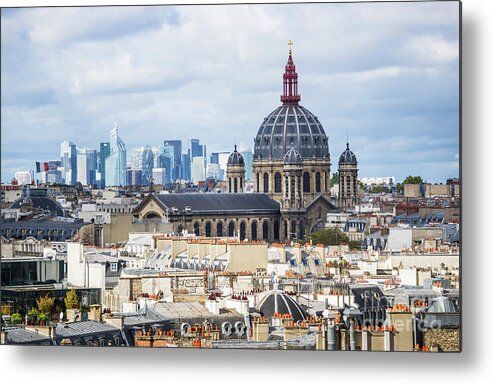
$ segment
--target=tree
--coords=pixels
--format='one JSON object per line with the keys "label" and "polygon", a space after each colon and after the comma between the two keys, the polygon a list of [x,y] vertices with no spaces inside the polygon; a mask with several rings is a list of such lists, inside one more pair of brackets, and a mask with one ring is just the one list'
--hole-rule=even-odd
{"label": "tree", "polygon": [[347,235],[342,232],[340,228],[335,227],[333,228],[328,228],[320,230],[312,234],[310,238],[314,244],[322,244],[326,246],[331,245],[339,245],[342,243],[349,243],[349,239]]}
{"label": "tree", "polygon": [[374,187],[369,190],[369,193],[381,193],[386,192],[386,188],[380,185]]}
{"label": "tree", "polygon": [[337,184],[338,184],[339,180],[339,172],[335,172],[334,174],[333,172],[330,182],[331,187],[332,187]]}
{"label": "tree", "polygon": [[46,295],[36,299],[37,306],[40,313],[46,315],[52,314],[51,313],[54,303],[54,298],[50,297],[49,298],[48,292]]}
{"label": "tree", "polygon": [[18,324],[22,322],[22,318],[21,314],[17,313],[13,313],[10,317],[11,322],[14,324]]}
{"label": "tree", "polygon": [[65,304],[65,307],[68,309],[75,309],[79,307],[79,301],[75,290],[73,289],[72,289],[66,293],[66,296],[64,300]]}
{"label": "tree", "polygon": [[421,176],[413,176],[409,175],[409,176],[405,178],[402,184],[422,184],[425,182],[422,178]]}

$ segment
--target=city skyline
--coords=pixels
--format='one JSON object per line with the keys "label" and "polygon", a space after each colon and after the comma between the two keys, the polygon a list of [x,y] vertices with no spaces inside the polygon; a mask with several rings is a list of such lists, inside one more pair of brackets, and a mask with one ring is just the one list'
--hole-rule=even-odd
{"label": "city skyline", "polygon": [[[129,149],[175,137],[184,141],[197,137],[209,147],[208,152],[232,151],[235,140],[250,147],[264,115],[278,105],[282,87],[282,71],[287,55],[287,40],[294,39],[293,53],[300,77],[301,104],[316,113],[328,135],[332,162],[331,173],[336,172],[336,162],[348,138],[359,160],[361,177],[395,175],[398,182],[410,174],[418,174],[431,183],[458,176],[459,151],[458,56],[458,5],[448,2],[440,4],[339,4],[285,5],[206,7],[111,7],[111,15],[107,8],[2,9],[2,182],[9,182],[16,171],[33,169],[35,161],[55,160],[61,140],[69,140],[81,147],[94,148],[107,139],[107,133],[115,121],[119,122],[120,134]],[[292,22],[297,10],[317,22],[306,24]],[[222,38],[202,40],[204,33]],[[39,143],[34,154],[28,140]],[[234,27],[249,26],[247,35]],[[392,15],[401,15],[398,24]],[[54,19],[63,19],[62,23],[49,22]],[[224,29],[232,31],[225,39]],[[229,22],[220,24],[218,17]]]}

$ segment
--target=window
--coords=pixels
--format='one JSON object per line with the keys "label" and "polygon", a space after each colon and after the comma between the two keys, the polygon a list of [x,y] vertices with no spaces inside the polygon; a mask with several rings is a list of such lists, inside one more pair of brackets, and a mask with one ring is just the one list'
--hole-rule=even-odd
{"label": "window", "polygon": [[116,263],[110,263],[110,268],[111,272],[117,272],[118,270],[118,264]]}
{"label": "window", "polygon": [[316,175],[315,182],[316,192],[319,193],[321,192],[321,177],[319,172],[317,172]]}
{"label": "window", "polygon": [[244,221],[243,220],[240,224],[240,240],[244,240],[246,237],[246,225]]}
{"label": "window", "polygon": [[207,222],[205,227],[206,237],[211,237],[212,228],[211,227],[211,223],[209,222]]}
{"label": "window", "polygon": [[277,219],[274,223],[274,240],[279,240],[280,236],[279,235],[279,222]]}
{"label": "window", "polygon": [[200,230],[199,223],[196,222],[194,225],[194,232],[195,236],[199,236],[200,234]]}
{"label": "window", "polygon": [[229,224],[228,231],[228,236],[230,237],[234,237],[235,227],[235,226],[234,222],[230,222]]}
{"label": "window", "polygon": [[237,178],[234,178],[234,193],[238,193],[238,182]]}
{"label": "window", "polygon": [[262,228],[262,230],[263,240],[268,240],[268,225],[267,221],[264,221]]}
{"label": "window", "polygon": [[251,236],[252,240],[257,240],[257,222],[255,221],[253,221],[251,225]]}
{"label": "window", "polygon": [[275,175],[275,188],[274,192],[277,193],[281,193],[282,191],[282,178],[280,173],[278,171]]}
{"label": "window", "polygon": [[303,177],[303,192],[309,193],[310,191],[310,176],[308,172],[304,172]]}
{"label": "window", "polygon": [[218,237],[222,237],[223,235],[223,226],[222,222],[219,222],[217,225],[217,235]]}
{"label": "window", "polygon": [[269,191],[269,175],[268,173],[264,173],[263,178],[263,191],[264,193],[268,193]]}

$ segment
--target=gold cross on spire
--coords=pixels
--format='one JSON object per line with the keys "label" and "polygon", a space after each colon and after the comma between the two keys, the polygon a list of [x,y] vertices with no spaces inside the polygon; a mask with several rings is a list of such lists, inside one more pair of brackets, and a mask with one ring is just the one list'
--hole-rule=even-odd
{"label": "gold cross on spire", "polygon": [[292,49],[293,41],[291,40],[288,41],[289,50],[289,54],[293,53],[292,52]]}

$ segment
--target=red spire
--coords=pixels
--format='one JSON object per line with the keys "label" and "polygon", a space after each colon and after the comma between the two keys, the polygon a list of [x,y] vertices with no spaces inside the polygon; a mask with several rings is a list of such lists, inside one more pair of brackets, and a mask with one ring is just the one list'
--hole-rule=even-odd
{"label": "red spire", "polygon": [[291,45],[293,44],[290,40],[288,44],[290,47],[289,52],[288,61],[285,67],[285,71],[283,77],[284,86],[283,89],[283,94],[280,98],[284,105],[290,103],[298,104],[302,97],[298,93],[298,77],[292,57]]}

